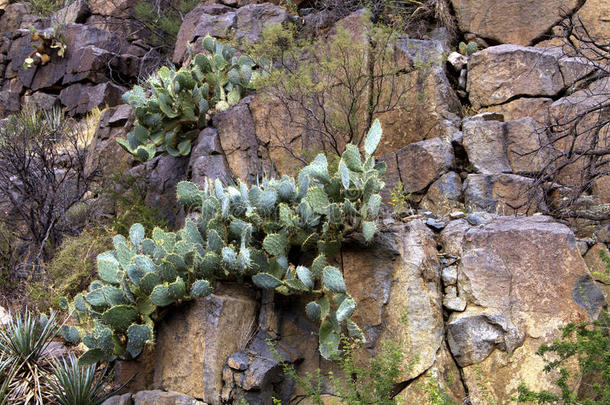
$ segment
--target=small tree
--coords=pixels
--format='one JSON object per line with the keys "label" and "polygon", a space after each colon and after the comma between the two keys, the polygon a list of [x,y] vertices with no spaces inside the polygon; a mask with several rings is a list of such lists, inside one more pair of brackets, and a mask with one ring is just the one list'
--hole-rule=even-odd
{"label": "small tree", "polygon": [[85,164],[88,142],[84,137],[85,131],[81,131],[75,122],[65,118],[60,110],[55,109],[43,111],[26,108],[20,112],[9,117],[6,127],[0,129],[0,197],[9,214],[6,220],[19,230],[19,236],[31,245],[34,263],[49,256],[55,247],[59,245],[63,234],[73,231],[72,226],[65,218],[69,209],[83,200],[96,176],[96,171],[85,172]]}

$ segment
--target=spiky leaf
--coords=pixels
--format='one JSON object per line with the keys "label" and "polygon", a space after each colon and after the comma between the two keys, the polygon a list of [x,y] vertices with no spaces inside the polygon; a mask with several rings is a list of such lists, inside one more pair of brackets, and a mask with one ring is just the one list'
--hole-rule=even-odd
{"label": "spiky leaf", "polygon": [[375,152],[378,146],[382,136],[382,131],[381,124],[379,119],[375,119],[368,133],[364,142],[364,150],[367,155],[373,155]]}
{"label": "spiky leaf", "polygon": [[340,270],[335,267],[331,266],[326,266],[323,272],[323,283],[326,288],[333,292],[342,293],[346,292],[346,287],[344,279],[342,274]]}
{"label": "spiky leaf", "polygon": [[252,281],[261,288],[266,289],[273,289],[282,285],[281,280],[270,274],[266,273],[258,273],[252,277]]}

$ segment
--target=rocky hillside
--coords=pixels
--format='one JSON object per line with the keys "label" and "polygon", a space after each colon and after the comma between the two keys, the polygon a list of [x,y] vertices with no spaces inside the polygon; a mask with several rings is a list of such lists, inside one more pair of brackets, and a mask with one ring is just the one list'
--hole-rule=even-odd
{"label": "rocky hillside", "polygon": [[[335,2],[218,0],[201,1],[184,14],[170,50],[152,40],[155,28],[142,17],[134,0],[77,0],[47,16],[38,16],[31,3],[0,1],[0,119],[0,128],[26,105],[41,109],[56,106],[77,122],[86,122],[91,112],[101,110],[83,159],[83,173],[100,174],[96,181],[106,188],[120,190],[113,176],[120,174],[147,179],[142,201],[161,217],[168,230],[181,229],[193,214],[176,200],[176,184],[188,180],[203,188],[208,178],[254,185],[266,173],[295,176],[319,151],[325,153],[331,167],[350,141],[363,149],[363,135],[375,118],[382,124],[383,137],[374,157],[387,165],[383,202],[372,243],[359,233],[348,235],[332,263],[340,268],[356,308],[351,318],[362,329],[366,342],[353,353],[361,361],[382,356],[392,342],[403,357],[392,395],[397,403],[515,404],[519,386],[558,393],[556,371],[544,373],[545,360],[535,352],[561,335],[563,325],[597,320],[608,308],[610,276],[601,255],[610,255],[610,64],[610,3],[603,0],[554,0],[530,1],[456,0],[424,2],[428,8],[409,8],[404,19],[388,20],[400,13],[369,12]],[[290,364],[298,375],[333,372],[336,377],[347,379],[344,367],[321,356],[318,344],[321,328],[305,314],[311,294],[286,296],[251,283],[220,280],[210,296],[172,306],[155,327],[154,343],[133,360],[117,360],[114,364],[116,382],[127,383],[123,394],[106,401],[110,404],[231,404],[312,403],[307,391],[287,375],[284,365]],[[254,55],[253,72],[280,72],[246,88],[236,101],[203,113],[187,153],[155,153],[151,160],[129,153],[117,142],[144,122],[133,99],[121,96],[165,66],[189,68],[198,52],[209,52],[203,41],[208,35],[235,46],[238,55]],[[338,391],[325,379],[321,388],[323,403],[333,403]],[[595,377],[586,373],[573,387],[584,396]],[[117,217],[116,208],[104,203],[91,216]],[[424,30],[408,31],[419,13],[426,13]],[[105,194],[91,190],[85,195],[99,203]],[[308,266],[313,259],[305,253],[295,261]],[[440,391],[448,402],[435,402],[434,394]],[[3,207],[12,207],[9,196],[3,196]],[[382,21],[393,29],[376,30]]]}

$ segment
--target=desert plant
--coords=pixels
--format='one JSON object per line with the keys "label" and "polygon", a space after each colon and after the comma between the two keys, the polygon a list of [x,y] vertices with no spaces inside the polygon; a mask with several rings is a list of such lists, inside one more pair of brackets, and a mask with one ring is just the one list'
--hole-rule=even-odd
{"label": "desert plant", "polygon": [[[544,344],[539,347],[537,354],[543,356],[545,363],[544,372],[548,373],[554,370],[558,370],[559,376],[555,382],[559,390],[559,394],[546,391],[534,392],[522,383],[519,387],[518,401],[523,402],[552,403],[594,405],[609,404],[610,398],[610,315],[604,310],[596,321],[577,324],[571,323],[562,328],[562,336],[549,345]],[[576,376],[568,370],[566,363],[573,358],[577,358],[580,374],[576,375],[578,382],[583,381],[582,377],[587,374],[596,376],[595,382],[588,387],[589,394],[584,397],[574,390],[577,388],[570,385],[570,378]]]}
{"label": "desert plant", "polygon": [[35,27],[30,26],[29,30],[31,35],[31,40],[33,43],[34,50],[24,61],[23,65],[24,69],[28,69],[36,65],[44,66],[50,61],[52,53],[55,52],[59,57],[63,58],[67,47],[65,38],[59,25],[54,25],[50,28],[45,30],[37,31]]}
{"label": "desert plant", "polygon": [[[383,344],[378,354],[367,361],[363,360],[357,356],[359,341],[342,336],[344,350],[341,356],[336,359],[336,363],[341,373],[330,372],[324,376],[319,368],[313,373],[306,373],[303,377],[299,376],[293,365],[285,361],[279,354],[273,345],[269,343],[272,354],[282,365],[284,373],[302,389],[303,394],[292,399],[297,403],[307,397],[311,402],[318,405],[327,404],[374,405],[388,405],[396,403],[394,398],[400,391],[400,375],[411,367],[412,362],[404,362],[404,356],[399,346],[391,341]],[[333,399],[325,401],[322,396],[325,385],[333,388]]]}
{"label": "desert plant", "polygon": [[[78,318],[89,322],[82,327],[82,341],[90,350],[79,359],[83,364],[120,357],[131,358],[138,356],[146,344],[152,341],[154,324],[170,305],[210,294],[216,280],[250,278],[257,286],[284,294],[312,294],[318,297],[307,305],[306,312],[313,321],[320,322],[320,353],[327,359],[339,354],[339,338],[344,324],[352,337],[363,338],[362,332],[350,318],[355,308],[355,302],[348,293],[341,270],[328,264],[328,260],[338,253],[343,239],[354,232],[362,232],[365,240],[371,242],[376,231],[375,220],[379,214],[381,203],[379,192],[385,184],[379,179],[385,172],[385,162],[376,163],[373,155],[380,141],[382,133],[379,121],[375,121],[364,143],[365,160],[355,145],[349,144],[343,154],[336,173],[329,173],[327,160],[322,153],[300,172],[297,180],[289,177],[263,179],[256,185],[223,186],[219,180],[207,182],[202,190],[192,183],[182,182],[177,185],[178,201],[188,209],[200,211],[197,221],[187,219],[184,228],[174,233],[155,228],[150,238],[146,238],[144,227],[138,223],[131,227],[128,239],[120,235],[114,236],[114,250],[100,254],[97,258],[100,281],[94,281],[87,292],[77,295],[70,308]],[[300,257],[289,252],[300,251],[313,251],[315,259],[309,267],[289,261],[289,257]]]}
{"label": "desert plant", "polygon": [[460,54],[467,56],[469,56],[473,54],[478,51],[478,46],[475,42],[471,41],[466,44],[465,42],[460,42],[458,46],[458,50]]}
{"label": "desert plant", "polygon": [[66,5],[70,3],[70,1],[64,0],[26,0],[26,3],[31,6],[35,14],[44,17],[48,17],[53,13]]}
{"label": "desert plant", "polygon": [[7,224],[17,230],[24,230],[17,235],[32,247],[31,262],[38,262],[41,258],[48,259],[59,244],[64,234],[74,232],[74,227],[65,216],[72,206],[83,201],[97,175],[96,171],[85,171],[85,162],[87,154],[87,143],[82,138],[82,132],[76,129],[73,121],[65,117],[60,109],[38,110],[27,107],[17,114],[9,116],[7,126],[0,128],[0,200],[8,209],[11,214],[7,218]]}
{"label": "desert plant", "polygon": [[135,5],[133,9],[135,19],[151,33],[149,40],[153,46],[159,47],[162,51],[169,52],[173,51],[179,29],[185,15],[198,5],[199,0],[177,0],[173,1],[145,0],[140,0]]}
{"label": "desert plant", "polygon": [[52,376],[49,380],[49,388],[53,394],[54,399],[61,405],[100,405],[108,398],[118,393],[122,387],[109,391],[105,389],[110,384],[110,380],[108,372],[108,365],[98,373],[96,365],[92,365],[84,367],[79,366],[77,359],[72,353],[67,357],[59,360],[52,365]]}
{"label": "desert plant", "polygon": [[164,66],[142,86],[137,86],[124,94],[123,99],[133,107],[137,120],[133,131],[127,135],[127,139],[118,139],[119,144],[137,160],[144,161],[152,159],[157,153],[166,152],[173,156],[186,156],[190,154],[192,142],[207,124],[207,112],[213,109],[226,110],[231,105],[237,104],[250,84],[254,62],[246,55],[236,56],[234,48],[222,44],[208,35],[201,41],[208,54],[191,55],[190,64],[176,71]]}
{"label": "desert plant", "polygon": [[43,353],[49,344],[59,332],[59,326],[56,321],[54,312],[47,318],[44,314],[37,318],[27,309],[24,313],[16,314],[9,323],[0,327],[0,357],[15,367],[9,374],[13,373],[11,381],[8,385],[8,397],[11,404],[26,403],[31,403],[43,405],[49,403],[49,392],[43,387],[49,372],[42,361]]}

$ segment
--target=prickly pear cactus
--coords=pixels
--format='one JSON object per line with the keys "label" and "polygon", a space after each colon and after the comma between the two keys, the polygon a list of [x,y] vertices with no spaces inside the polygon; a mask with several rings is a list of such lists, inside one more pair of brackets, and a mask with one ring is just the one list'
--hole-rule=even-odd
{"label": "prickly pear cactus", "polygon": [[[349,293],[341,270],[329,264],[340,248],[342,240],[349,234],[361,232],[368,243],[372,241],[376,231],[375,221],[380,212],[382,180],[386,167],[384,162],[377,163],[373,155],[381,139],[381,125],[375,121],[364,143],[365,156],[354,146],[350,144],[342,156],[336,173],[329,173],[326,157],[320,154],[294,178],[265,178],[250,187],[243,183],[233,186],[225,186],[218,180],[208,180],[202,190],[190,182],[180,182],[177,187],[177,196],[180,203],[200,214],[196,221],[187,220],[184,228],[174,233],[155,228],[148,239],[141,224],[132,225],[127,239],[119,235],[114,237],[114,250],[100,254],[97,259],[100,280],[92,283],[88,292],[78,295],[71,306],[79,319],[87,319],[80,329],[83,343],[90,349],[81,359],[82,363],[135,357],[153,340],[155,323],[170,305],[210,295],[217,280],[249,280],[262,289],[272,289],[284,295],[305,294],[316,298],[306,306],[306,313],[314,321],[319,323],[320,354],[328,360],[339,354],[340,337],[344,330],[355,338],[364,339],[362,332],[350,318],[357,305]],[[314,251],[312,263],[292,263],[288,252]],[[71,330],[71,340],[77,340]]]}
{"label": "prickly pear cactus", "polygon": [[193,141],[207,122],[206,114],[213,109],[222,111],[239,102],[244,92],[250,85],[253,74],[252,68],[255,64],[247,55],[235,56],[235,49],[220,43],[208,35],[203,40],[203,45],[208,54],[191,55],[190,63],[176,71],[165,66],[145,82],[143,86],[138,85],[123,95],[123,100],[134,109],[137,120],[133,131],[127,135],[127,139],[117,139],[118,143],[138,161],[147,161],[153,158],[156,154],[166,152],[173,156],[186,156],[190,154]]}

